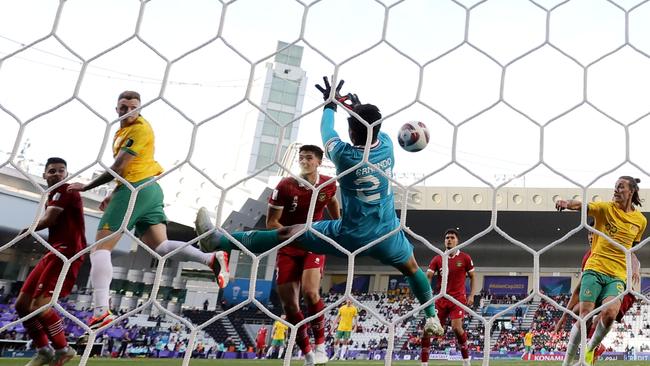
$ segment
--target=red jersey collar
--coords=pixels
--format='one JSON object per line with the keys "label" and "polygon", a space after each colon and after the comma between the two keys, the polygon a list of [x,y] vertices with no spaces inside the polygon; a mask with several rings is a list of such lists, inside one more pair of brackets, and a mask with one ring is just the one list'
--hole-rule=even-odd
{"label": "red jersey collar", "polygon": [[[314,187],[318,186],[318,185],[320,182],[320,174],[317,174],[316,180],[314,184],[313,183]],[[296,180],[298,183],[299,187],[306,187],[306,185],[301,181],[297,179]],[[303,176],[302,178],[306,180]]]}

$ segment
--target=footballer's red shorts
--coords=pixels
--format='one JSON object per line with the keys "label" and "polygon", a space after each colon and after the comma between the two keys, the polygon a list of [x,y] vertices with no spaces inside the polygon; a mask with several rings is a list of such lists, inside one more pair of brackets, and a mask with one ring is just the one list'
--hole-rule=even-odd
{"label": "footballer's red shorts", "polygon": [[[30,272],[21,289],[21,292],[31,296],[32,298],[36,298],[42,295],[51,296],[56,286],[58,278],[63,266],[63,261],[54,254],[50,252],[45,255],[38,263],[34,269]],[[84,257],[83,256],[71,263],[63,283],[59,297],[61,298],[69,295],[76,281]]]}
{"label": "footballer's red shorts", "polygon": [[619,311],[617,315],[616,321],[620,323],[626,313],[632,306],[636,300],[635,296],[631,294],[628,293],[623,297]]}
{"label": "footballer's red shorts", "polygon": [[[437,315],[442,325],[444,326],[448,318],[452,320],[455,319],[463,319],[465,312],[462,307],[457,305],[451,301],[445,298],[441,298],[435,301],[435,306],[437,313]],[[463,304],[466,304],[466,299],[462,298],[457,300]]]}
{"label": "footballer's red shorts", "polygon": [[303,270],[319,268],[321,277],[322,277],[325,263],[325,255],[319,254],[315,254],[311,252],[306,252],[301,256],[288,254],[280,250],[277,255],[276,260],[277,276],[276,283],[279,285],[292,282],[301,282]]}
{"label": "footballer's red shorts", "polygon": [[266,347],[266,343],[264,342],[257,342],[256,344],[256,348],[259,350],[264,349]]}

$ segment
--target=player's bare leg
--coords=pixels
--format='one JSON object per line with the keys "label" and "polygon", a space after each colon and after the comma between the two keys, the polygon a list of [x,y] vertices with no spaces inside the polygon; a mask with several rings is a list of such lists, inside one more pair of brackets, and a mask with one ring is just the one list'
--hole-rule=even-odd
{"label": "player's bare leg", "polygon": [[[302,293],[309,312],[309,316],[316,314],[324,308],[324,304],[320,296],[320,291],[321,273],[320,268],[311,268],[303,270],[301,285],[302,285]],[[325,347],[324,324],[324,314],[311,321],[311,326],[314,337],[314,343],[315,347],[314,354],[314,364],[325,364],[329,359]]]}
{"label": "player's bare leg", "polygon": [[[428,279],[417,263],[414,256],[413,255],[405,262],[395,266],[400,272],[406,276],[410,287],[418,301],[422,304],[428,301],[432,298],[432,291]],[[428,335],[437,335],[439,336],[444,334],[444,330],[437,316],[435,308],[433,304],[431,304],[424,309],[427,318],[425,323],[424,330],[430,334]]]}
{"label": "player's bare leg", "polygon": [[463,318],[451,319],[451,326],[454,333],[458,341],[459,348],[461,352],[463,360],[463,366],[468,366],[471,364],[468,347],[467,340],[467,334],[463,328]]}

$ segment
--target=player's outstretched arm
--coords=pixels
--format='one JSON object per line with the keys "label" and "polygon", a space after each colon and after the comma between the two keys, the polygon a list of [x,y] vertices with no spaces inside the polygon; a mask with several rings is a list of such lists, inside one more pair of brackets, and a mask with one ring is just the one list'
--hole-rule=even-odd
{"label": "player's outstretched arm", "polygon": [[[112,176],[108,170],[96,178],[89,183],[85,185],[81,183],[73,183],[68,186],[68,191],[87,191],[89,190],[110,182],[114,179],[113,174]],[[123,177],[124,171],[128,165],[136,156],[122,149],[118,154],[113,164],[110,168],[118,175]]]}
{"label": "player's outstretched arm", "polygon": [[[334,129],[334,117],[337,107],[337,105],[333,101],[325,105],[321,121],[321,134],[323,145],[327,148],[327,143],[331,140],[339,137],[337,133]],[[315,86],[322,95],[324,100],[329,100],[332,89],[328,79],[325,75],[323,78],[324,86],[317,84]],[[344,82],[342,79],[337,86],[335,93],[335,98]]]}
{"label": "player's outstretched arm", "polygon": [[570,210],[579,211],[582,209],[582,202],[578,200],[557,200],[555,203],[555,207],[558,211],[562,211],[566,209]]}

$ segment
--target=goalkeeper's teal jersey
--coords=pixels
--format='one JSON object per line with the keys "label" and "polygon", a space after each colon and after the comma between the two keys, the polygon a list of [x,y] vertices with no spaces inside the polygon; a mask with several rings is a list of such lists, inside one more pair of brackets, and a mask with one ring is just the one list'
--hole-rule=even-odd
{"label": "goalkeeper's teal jersey", "polygon": [[[390,182],[386,176],[392,176],[394,162],[393,143],[386,133],[380,132],[376,143],[371,147],[368,160],[376,166],[364,163],[345,175],[339,177],[339,182],[342,201],[342,228],[346,233],[365,232],[376,238],[392,230],[399,225],[395,211],[393,194]],[[338,175],[362,162],[364,149],[344,142],[334,133],[323,134],[323,141],[327,156],[335,165]],[[324,111],[323,118],[331,118],[333,127],[334,112],[329,109]]]}

